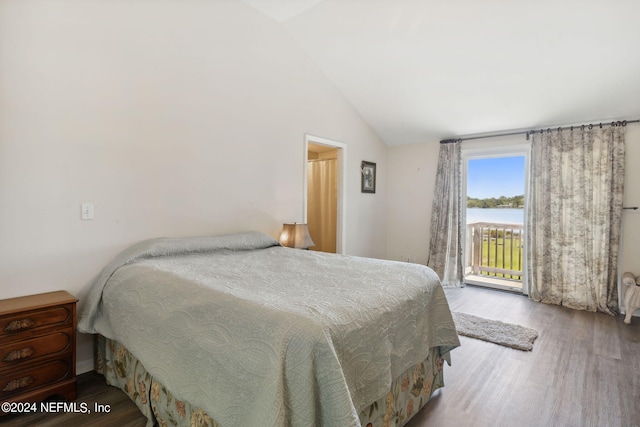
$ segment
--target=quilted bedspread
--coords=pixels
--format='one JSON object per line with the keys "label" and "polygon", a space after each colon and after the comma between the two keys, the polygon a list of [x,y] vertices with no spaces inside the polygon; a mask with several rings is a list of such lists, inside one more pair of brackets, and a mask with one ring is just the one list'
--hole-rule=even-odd
{"label": "quilted bedspread", "polygon": [[143,242],[125,251],[106,267],[91,289],[78,325],[80,332],[102,334],[123,344],[141,361],[146,369],[178,397],[203,409],[222,426],[357,426],[359,410],[386,394],[393,379],[424,358],[430,348],[440,346],[444,355],[459,344],[449,307],[436,274],[425,266],[285,248],[263,233],[252,232],[227,236],[191,238],[165,238]]}

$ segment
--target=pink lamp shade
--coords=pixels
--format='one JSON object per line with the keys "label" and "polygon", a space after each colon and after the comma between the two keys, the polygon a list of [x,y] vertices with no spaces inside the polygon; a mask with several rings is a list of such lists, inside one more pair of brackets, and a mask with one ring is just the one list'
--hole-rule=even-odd
{"label": "pink lamp shade", "polygon": [[279,240],[282,245],[288,247],[302,249],[307,249],[312,246],[316,246],[313,242],[309,233],[307,224],[297,223],[293,224],[283,224],[283,229]]}

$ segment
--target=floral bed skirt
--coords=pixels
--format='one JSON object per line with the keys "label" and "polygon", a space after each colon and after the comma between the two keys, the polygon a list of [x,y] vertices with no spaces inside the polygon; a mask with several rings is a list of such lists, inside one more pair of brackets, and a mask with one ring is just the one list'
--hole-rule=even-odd
{"label": "floral bed skirt", "polygon": [[[126,393],[148,419],[147,426],[197,426],[218,427],[220,426],[201,409],[178,399],[146,371],[141,362],[122,345],[116,341],[97,335],[96,342],[96,371],[105,376],[107,384],[118,387]],[[399,427],[404,425],[421,407],[425,405],[434,391],[443,386],[443,359],[438,348],[433,348],[426,359],[406,371],[392,383],[388,394],[361,411],[359,415],[362,427]]]}

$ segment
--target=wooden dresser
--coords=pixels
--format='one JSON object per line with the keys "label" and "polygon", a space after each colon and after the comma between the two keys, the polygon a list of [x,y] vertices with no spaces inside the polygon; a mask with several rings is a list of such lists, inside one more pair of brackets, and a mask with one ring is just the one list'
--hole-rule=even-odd
{"label": "wooden dresser", "polygon": [[[0,300],[0,402],[37,402],[58,394],[69,401],[76,399],[76,376],[75,372],[76,356],[76,298],[65,291],[52,292],[3,300]],[[0,409],[0,416],[4,414]]]}

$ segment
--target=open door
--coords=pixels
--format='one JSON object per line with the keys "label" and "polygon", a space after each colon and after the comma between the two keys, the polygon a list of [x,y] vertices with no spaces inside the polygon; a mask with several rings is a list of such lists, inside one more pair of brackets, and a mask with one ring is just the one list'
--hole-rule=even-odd
{"label": "open door", "polygon": [[344,183],[345,177],[344,168],[346,152],[346,146],[341,143],[305,134],[305,195],[304,200],[305,220],[309,227],[311,237],[316,245],[309,249],[326,252],[337,253],[344,253]]}
{"label": "open door", "polygon": [[523,285],[526,273],[525,258],[525,234],[528,151],[528,147],[498,147],[489,149],[463,150],[463,178],[466,202],[464,206],[463,216],[465,224],[465,283],[500,289],[526,293]]}
{"label": "open door", "polygon": [[338,148],[310,143],[308,147],[307,176],[307,221],[309,232],[315,245],[308,249],[331,253],[336,253],[337,231],[337,156]]}

